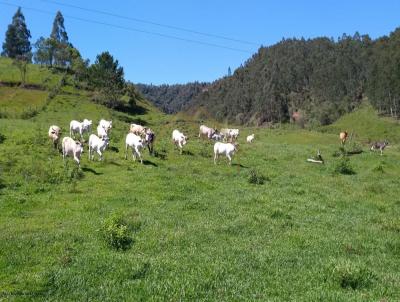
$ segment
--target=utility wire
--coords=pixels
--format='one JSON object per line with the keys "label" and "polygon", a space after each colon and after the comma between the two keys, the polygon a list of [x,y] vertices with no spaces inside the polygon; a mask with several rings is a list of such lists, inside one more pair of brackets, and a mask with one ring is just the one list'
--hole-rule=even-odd
{"label": "utility wire", "polygon": [[40,1],[54,4],[66,7],[77,9],[88,12],[92,12],[95,13],[114,17],[127,20],[143,23],[176,30],[195,34],[199,35],[231,41],[239,43],[259,46],[261,44],[257,43],[248,41],[215,34],[198,31],[182,27],[175,26],[156,22],[137,18],[126,16],[99,10],[95,9],[92,9],[75,5],[63,3],[59,1],[49,0],[40,0]]}
{"label": "utility wire", "polygon": [[[128,31],[134,32],[138,32],[156,36],[177,40],[186,42],[191,43],[203,45],[217,48],[226,49],[239,52],[248,53],[253,53],[252,51],[248,50],[231,47],[218,44],[189,39],[179,37],[150,31],[129,27],[122,26],[115,24],[108,23],[94,20],[86,19],[69,15],[62,14],[66,17],[79,21],[101,25],[112,27]],[[55,15],[55,13],[53,12],[43,10],[30,7],[13,4],[0,1],[0,5],[3,5],[15,7],[20,7],[26,10],[29,10],[49,15]]]}

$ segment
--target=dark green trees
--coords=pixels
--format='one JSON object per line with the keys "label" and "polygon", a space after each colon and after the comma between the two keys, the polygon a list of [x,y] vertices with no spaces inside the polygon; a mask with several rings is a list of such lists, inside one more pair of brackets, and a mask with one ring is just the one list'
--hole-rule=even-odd
{"label": "dark green trees", "polygon": [[89,71],[89,81],[91,86],[100,93],[97,100],[98,101],[112,108],[117,108],[120,104],[120,100],[122,96],[125,86],[124,73],[123,68],[119,65],[118,60],[114,60],[113,56],[108,52],[103,52],[97,56],[94,64],[90,66]]}
{"label": "dark green trees", "polygon": [[15,58],[22,59],[26,61],[31,61],[31,45],[29,40],[31,37],[30,31],[29,31],[25,22],[25,18],[22,12],[20,7],[12,18],[12,23],[8,27],[5,37],[5,41],[3,44],[3,50],[2,55],[15,59]]}
{"label": "dark green trees", "polygon": [[69,42],[67,33],[65,29],[64,23],[64,19],[62,13],[58,11],[53,22],[52,30],[49,38],[45,38],[41,37],[36,41],[35,45],[36,51],[34,55],[34,61],[39,64],[43,65],[65,67],[70,67],[72,58],[73,47]]}

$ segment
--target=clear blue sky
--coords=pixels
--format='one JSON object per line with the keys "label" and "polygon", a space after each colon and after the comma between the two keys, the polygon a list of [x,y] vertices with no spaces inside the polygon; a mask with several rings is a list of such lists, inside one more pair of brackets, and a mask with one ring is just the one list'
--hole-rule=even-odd
{"label": "clear blue sky", "polygon": [[[98,53],[107,50],[117,59],[124,68],[126,79],[135,82],[159,84],[164,83],[183,83],[191,81],[212,81],[226,74],[229,66],[234,70],[249,58],[262,45],[271,45],[284,38],[299,37],[310,38],[319,36],[338,37],[344,33],[353,34],[358,31],[362,34],[368,34],[373,38],[388,34],[400,25],[400,0],[390,0],[357,0],[291,1],[245,0],[160,1],[148,1],[62,0],[55,0],[63,3],[111,13],[233,38],[257,43],[255,44],[243,44],[194,34],[94,13],[39,0],[0,0],[0,41],[4,41],[4,34],[17,7],[3,5],[2,2],[21,6],[31,33],[33,42],[40,36],[49,36],[55,13],[58,9],[64,14],[66,27],[70,40],[81,52],[83,56],[93,62]],[[191,43],[143,33],[131,31],[75,20],[70,17],[83,18],[151,32],[247,50],[249,52],[242,52]],[[27,9],[28,7],[48,11],[54,14],[45,14]]]}

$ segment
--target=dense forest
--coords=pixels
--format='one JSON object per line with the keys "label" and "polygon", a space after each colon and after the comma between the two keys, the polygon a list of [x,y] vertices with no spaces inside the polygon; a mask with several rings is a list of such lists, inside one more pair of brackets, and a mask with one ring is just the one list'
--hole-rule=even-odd
{"label": "dense forest", "polygon": [[193,83],[170,85],[165,84],[163,85],[157,85],[137,84],[135,85],[139,91],[144,97],[152,102],[157,106],[167,113],[175,113],[184,110],[196,96],[203,92],[207,89],[208,84],[206,83],[193,82]]}
{"label": "dense forest", "polygon": [[381,113],[399,117],[400,110],[400,28],[389,35],[373,40],[367,35],[356,34],[352,36],[344,35],[337,40],[327,38],[303,39],[285,39],[271,47],[262,47],[242,66],[236,70],[232,76],[226,76],[210,84],[202,83],[191,83],[184,85],[163,85],[159,86],[139,84],[138,87],[142,94],[166,112],[171,113],[183,110],[193,114],[200,106],[217,119],[242,124],[251,124],[258,125],[269,123],[295,121],[302,125],[325,125],[331,123],[345,113],[350,112],[366,99]]}
{"label": "dense forest", "polygon": [[389,35],[373,40],[369,36],[356,34],[352,36],[344,35],[336,41],[328,38],[302,39],[285,39],[271,47],[263,47],[229,77],[225,77],[210,84],[207,90],[190,102],[190,113],[202,107],[217,119],[243,124],[245,123],[259,125],[267,123],[295,121],[302,124],[321,125],[329,124],[345,113],[351,111],[361,103],[364,99],[368,99],[379,112],[397,117],[400,113],[400,29],[397,29]]}

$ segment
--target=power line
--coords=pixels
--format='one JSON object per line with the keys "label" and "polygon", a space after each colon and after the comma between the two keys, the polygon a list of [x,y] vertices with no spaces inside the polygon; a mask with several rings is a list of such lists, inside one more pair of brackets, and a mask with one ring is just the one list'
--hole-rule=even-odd
{"label": "power line", "polygon": [[[248,50],[231,47],[218,44],[189,39],[179,37],[150,31],[129,27],[122,26],[115,24],[108,23],[99,21],[82,18],[64,14],[65,17],[79,21],[111,27],[133,32],[138,32],[151,35],[172,39],[186,42],[191,43],[203,45],[217,48],[226,49],[239,52],[248,53],[254,53]],[[43,10],[30,7],[7,3],[0,1],[0,4],[3,5],[15,7],[20,7],[26,10],[29,10],[49,15],[54,15],[56,13]]]}
{"label": "power line", "polygon": [[110,16],[122,19],[153,25],[166,28],[172,29],[195,34],[210,37],[231,41],[239,43],[259,46],[261,44],[253,42],[234,38],[233,38],[222,35],[213,34],[194,30],[182,27],[175,26],[156,22],[137,18],[125,16],[95,9],[91,9],[75,5],[63,3],[58,1],[50,0],[40,0],[40,1],[54,4],[66,7],[77,9],[84,11]]}

